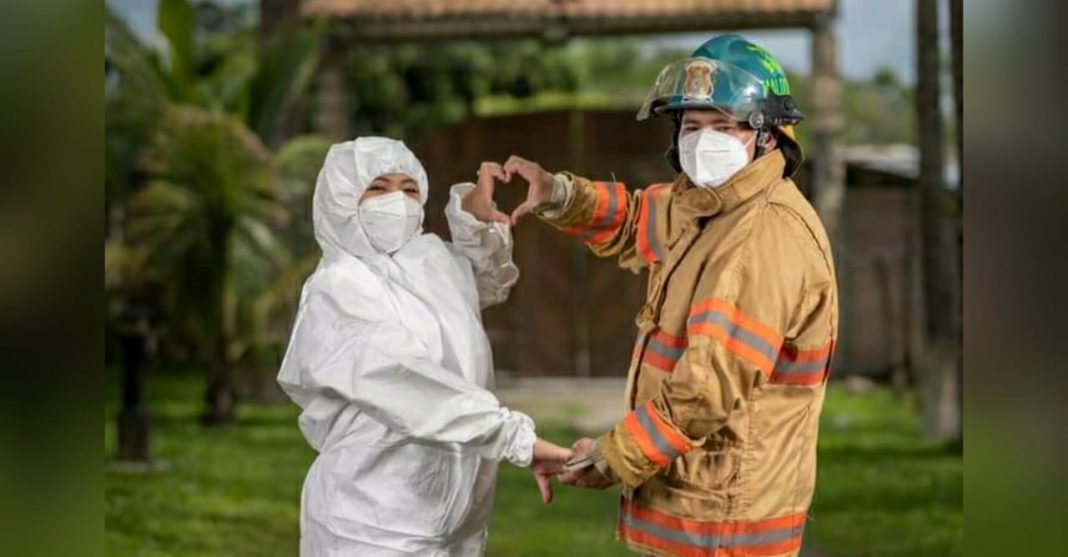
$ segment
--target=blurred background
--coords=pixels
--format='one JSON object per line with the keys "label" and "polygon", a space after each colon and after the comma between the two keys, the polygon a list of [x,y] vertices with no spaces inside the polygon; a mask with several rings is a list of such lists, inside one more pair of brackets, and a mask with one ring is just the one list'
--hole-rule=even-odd
{"label": "blurred background", "polygon": [[[518,154],[556,170],[622,181],[632,188],[673,178],[662,154],[671,141],[665,121],[635,122],[635,114],[661,67],[720,32],[737,31],[770,50],[788,69],[792,91],[808,118],[797,128],[807,159],[797,181],[826,224],[836,251],[842,311],[841,337],[821,429],[820,474],[804,551],[809,557],[962,555],[961,174],[961,0],[405,0],[393,2],[350,0],[108,0],[105,36],[106,212],[105,256],[107,398],[105,412],[107,550],[112,555],[296,555],[300,483],[314,456],[295,427],[297,411],[274,384],[302,284],[320,258],[310,223],[310,201],[321,159],[331,143],[370,133],[403,139],[423,161],[432,182],[426,226],[447,239],[443,210],[449,184],[473,179],[478,163]],[[507,303],[485,312],[503,401],[534,415],[544,436],[559,443],[606,430],[623,412],[623,387],[646,278],[626,273],[550,228],[529,219],[514,229],[521,278]],[[563,490],[544,508],[526,472],[503,465],[489,555],[625,555],[613,538],[618,494]],[[518,183],[498,189],[498,204],[514,208],[525,194]]]}

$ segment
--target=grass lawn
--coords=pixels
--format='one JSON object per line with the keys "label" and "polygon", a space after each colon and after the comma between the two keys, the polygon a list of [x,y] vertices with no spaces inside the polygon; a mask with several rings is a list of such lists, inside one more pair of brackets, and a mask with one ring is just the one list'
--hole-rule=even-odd
{"label": "grass lawn", "polygon": [[[184,370],[167,369],[154,372],[147,383],[154,430],[153,453],[159,464],[150,471],[129,471],[111,467],[106,474],[106,542],[110,556],[292,556],[297,554],[299,492],[303,477],[314,456],[297,431],[295,406],[243,405],[237,426],[204,430],[196,423],[202,395],[200,375]],[[892,556],[911,557],[963,555],[962,460],[957,454],[917,441],[914,418],[907,401],[897,401],[885,390],[859,396],[834,387],[829,394],[822,433],[819,489],[807,533],[829,557]],[[542,506],[529,473],[506,464],[501,466],[489,556],[630,555],[612,539],[618,496],[614,491],[599,492],[559,489],[552,506]],[[113,374],[105,414],[105,452],[114,455],[116,401]],[[552,441],[569,442],[578,434],[565,426],[539,425],[540,432]]]}
{"label": "grass lawn", "polygon": [[806,533],[831,557],[963,557],[963,458],[959,449],[922,442],[918,437],[918,418],[912,399],[899,400],[886,388],[863,394],[849,393],[839,385],[832,385],[827,397],[821,421],[817,488]]}

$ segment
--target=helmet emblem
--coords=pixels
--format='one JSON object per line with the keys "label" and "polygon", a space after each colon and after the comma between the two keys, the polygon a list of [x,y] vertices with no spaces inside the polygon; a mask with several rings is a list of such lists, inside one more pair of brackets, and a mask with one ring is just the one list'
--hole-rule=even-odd
{"label": "helmet emblem", "polygon": [[712,76],[714,67],[711,61],[704,60],[693,60],[686,65],[686,75],[683,90],[685,100],[708,100],[713,96],[714,86]]}

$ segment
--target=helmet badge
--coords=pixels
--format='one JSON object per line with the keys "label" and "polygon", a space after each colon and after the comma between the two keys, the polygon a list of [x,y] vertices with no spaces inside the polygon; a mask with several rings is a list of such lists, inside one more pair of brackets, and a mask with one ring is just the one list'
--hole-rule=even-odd
{"label": "helmet badge", "polygon": [[686,75],[683,90],[685,100],[699,100],[706,101],[712,98],[714,87],[712,76],[714,68],[713,63],[707,60],[693,60],[688,63],[686,67]]}

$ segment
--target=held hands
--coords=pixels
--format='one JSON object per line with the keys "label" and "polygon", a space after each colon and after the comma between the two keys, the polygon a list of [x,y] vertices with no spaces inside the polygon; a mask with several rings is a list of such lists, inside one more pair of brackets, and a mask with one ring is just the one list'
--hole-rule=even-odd
{"label": "held hands", "polygon": [[551,480],[553,476],[566,485],[591,489],[606,489],[616,483],[598,471],[593,462],[593,451],[596,441],[590,438],[582,438],[575,442],[570,450],[558,446],[542,439],[537,439],[534,444],[531,469],[544,503],[548,504],[552,501],[553,495]]}
{"label": "held hands", "polygon": [[574,467],[570,466],[559,476],[559,480],[566,485],[599,490],[607,488],[615,484],[612,480],[604,476],[595,466],[592,461],[587,463],[582,460],[595,446],[596,440],[589,438],[581,438],[572,445],[574,456],[571,461],[578,464]]}
{"label": "held hands", "polygon": [[542,439],[537,439],[533,447],[533,455],[530,467],[542,497],[543,503],[549,504],[554,496],[551,484],[551,478],[562,471],[564,463],[570,459],[573,453],[569,450]]}
{"label": "held hands", "polygon": [[[550,201],[553,191],[553,176],[536,163],[513,155],[502,165],[492,162],[483,162],[479,168],[476,188],[462,199],[461,207],[483,222],[500,222],[508,224],[515,224],[519,218],[529,213],[540,204]],[[493,195],[497,181],[507,184],[517,175],[521,177],[529,184],[526,199],[508,215],[493,208]]]}

